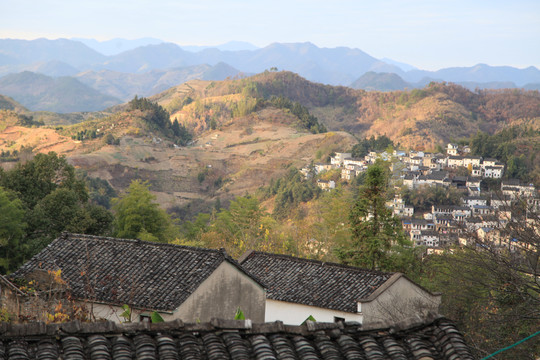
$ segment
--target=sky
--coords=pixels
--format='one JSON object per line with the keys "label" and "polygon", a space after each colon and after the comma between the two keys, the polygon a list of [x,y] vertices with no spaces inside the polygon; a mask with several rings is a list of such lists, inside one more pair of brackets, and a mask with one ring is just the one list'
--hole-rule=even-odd
{"label": "sky", "polygon": [[388,58],[428,70],[457,66],[472,66],[482,62],[493,66],[506,65],[522,68],[530,66],[540,67],[540,0],[534,0],[335,0],[199,0],[193,1],[175,0],[0,0],[0,38],[28,39],[45,38],[93,38],[99,40],[118,38],[133,39],[151,37],[183,45],[217,45],[232,41],[245,41],[260,47],[275,43],[310,42],[318,46],[331,48],[342,46],[360,49],[377,58]]}

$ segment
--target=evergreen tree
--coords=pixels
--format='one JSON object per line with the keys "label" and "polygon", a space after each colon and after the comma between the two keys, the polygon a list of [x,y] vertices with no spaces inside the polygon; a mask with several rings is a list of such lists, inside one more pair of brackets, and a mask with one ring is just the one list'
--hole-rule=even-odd
{"label": "evergreen tree", "polygon": [[393,216],[392,211],[385,206],[388,176],[385,168],[381,163],[376,163],[368,168],[363,186],[361,186],[358,196],[349,214],[352,236],[350,243],[337,248],[337,255],[340,260],[347,264],[375,269],[390,268],[393,254],[391,250],[394,245],[405,245],[405,239],[399,219]]}

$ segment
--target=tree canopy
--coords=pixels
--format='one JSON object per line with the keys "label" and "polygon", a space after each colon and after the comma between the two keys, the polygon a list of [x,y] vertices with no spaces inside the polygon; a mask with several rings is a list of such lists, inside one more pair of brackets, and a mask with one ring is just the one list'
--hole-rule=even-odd
{"label": "tree canopy", "polygon": [[364,180],[364,184],[360,188],[357,198],[350,211],[349,218],[352,234],[350,243],[337,247],[337,255],[340,260],[347,264],[374,269],[388,268],[388,262],[392,256],[391,250],[394,245],[400,246],[405,244],[405,239],[399,219],[393,216],[392,211],[385,206],[388,183],[388,177],[387,170],[382,163],[377,163],[368,167]]}
{"label": "tree canopy", "polygon": [[[90,202],[85,182],[76,176],[74,167],[69,164],[63,156],[58,156],[54,151],[47,154],[38,154],[31,160],[24,163],[18,163],[13,169],[6,171],[0,171],[0,187],[3,187],[2,206],[6,207],[6,215],[2,214],[2,218],[14,233],[8,241],[9,252],[16,252],[10,255],[10,262],[4,267],[4,271],[12,271],[23,262],[46,246],[63,231],[69,231],[97,235],[109,235],[113,217],[111,213],[101,206]],[[13,224],[19,224],[14,229]]]}
{"label": "tree canopy", "polygon": [[389,147],[394,147],[393,141],[385,135],[381,135],[376,138],[373,136],[360,140],[358,144],[354,145],[350,151],[353,158],[359,158],[363,157],[369,153],[369,151],[381,151],[385,150]]}
{"label": "tree canopy", "polygon": [[113,200],[113,210],[115,214],[114,231],[114,235],[118,237],[125,238],[162,242],[167,242],[174,239],[175,228],[169,215],[155,202],[156,198],[150,191],[148,182],[142,182],[139,180],[134,180],[130,185],[125,194],[119,198]]}
{"label": "tree canopy", "polygon": [[20,260],[21,254],[21,241],[25,233],[26,222],[25,221],[25,212],[21,201],[13,194],[0,187],[0,266],[4,272],[13,270]]}

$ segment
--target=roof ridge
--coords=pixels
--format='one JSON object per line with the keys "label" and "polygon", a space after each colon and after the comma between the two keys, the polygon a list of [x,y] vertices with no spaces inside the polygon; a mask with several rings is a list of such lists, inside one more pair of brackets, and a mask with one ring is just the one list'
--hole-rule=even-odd
{"label": "roof ridge", "polygon": [[222,254],[226,258],[232,259],[229,255],[224,248],[219,249],[203,248],[191,246],[176,244],[156,242],[149,241],[145,240],[135,239],[119,238],[75,233],[64,232],[55,240],[67,240],[71,238],[75,238],[90,239],[100,241],[108,241],[120,243],[120,242],[129,243],[149,245],[159,247],[169,247],[179,249],[189,250],[203,252],[209,252],[218,254]]}
{"label": "roof ridge", "polygon": [[408,333],[433,325],[437,326],[441,324],[455,326],[453,321],[443,316],[429,313],[425,318],[418,317],[405,320],[392,326],[384,324],[376,324],[367,327],[355,322],[336,323],[330,322],[309,322],[299,325],[286,325],[281,321],[257,323],[253,323],[249,320],[236,320],[213,318],[209,322],[199,323],[184,322],[180,319],[158,323],[149,323],[145,322],[131,323],[116,323],[112,321],[96,322],[83,322],[75,320],[64,323],[55,323],[47,324],[42,322],[17,324],[11,323],[3,323],[1,338],[33,336],[72,336],[76,334],[123,334],[160,333],[172,331],[194,331],[204,333],[220,330],[232,330],[238,332],[246,332],[250,334],[271,334],[287,332],[293,334],[316,334],[321,331],[338,331],[349,334],[351,330],[361,333],[371,333],[385,331],[393,334],[398,333]]}
{"label": "roof ridge", "polygon": [[395,272],[387,272],[376,270],[372,270],[354,266],[332,262],[323,261],[321,260],[302,258],[284,254],[278,254],[263,252],[262,251],[248,250],[250,252],[243,260],[241,255],[240,259],[242,259],[241,266],[243,262],[254,255],[260,254],[275,257],[284,258],[300,262],[307,262],[321,265],[322,266],[329,266],[342,268],[357,271],[361,271],[370,273],[378,275],[392,275],[397,273]]}

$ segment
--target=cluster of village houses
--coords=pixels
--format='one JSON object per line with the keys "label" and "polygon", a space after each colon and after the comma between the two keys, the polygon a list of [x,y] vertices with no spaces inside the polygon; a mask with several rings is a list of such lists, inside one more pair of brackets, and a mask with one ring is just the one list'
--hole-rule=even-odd
{"label": "cluster of village houses", "polygon": [[[305,168],[301,171],[306,177],[334,169],[341,169],[341,180],[352,181],[378,159],[389,161],[396,185],[410,189],[416,189],[422,186],[437,186],[445,188],[453,187],[462,191],[463,196],[461,205],[448,205],[432,206],[431,212],[416,214],[413,206],[406,204],[399,193],[392,201],[387,201],[387,206],[393,209],[395,215],[402,219],[403,228],[414,245],[427,247],[427,253],[442,252],[447,247],[453,245],[468,245],[471,232],[484,241],[495,242],[497,246],[513,248],[520,245],[518,240],[506,238],[500,234],[505,225],[513,216],[512,207],[518,201],[526,201],[528,210],[538,212],[540,208],[540,198],[537,190],[533,184],[525,184],[516,179],[507,179],[501,180],[500,192],[487,192],[482,190],[481,183],[485,178],[502,179],[506,165],[494,159],[471,156],[469,147],[460,147],[455,144],[448,144],[446,154],[417,151],[412,150],[408,152],[396,150],[391,154],[372,151],[363,158],[353,158],[350,153],[336,153],[328,164],[315,164],[312,169]],[[337,184],[332,180],[317,180],[317,185],[324,190],[332,190]],[[466,168],[469,176],[456,176],[454,171],[460,168]]]}
{"label": "cluster of village houses", "polygon": [[[282,321],[288,324],[300,324],[309,319],[326,322],[339,321],[356,321],[364,327],[392,326],[404,319],[421,318],[437,312],[440,302],[440,294],[431,293],[400,273],[387,273],[289,256],[249,251],[236,261],[228,256],[225,251],[133,240],[64,233],[9,277],[0,276],[0,305],[9,313],[21,318],[38,320],[62,302],[72,301],[89,311],[90,320],[106,319],[119,322],[132,321],[151,321],[151,312],[159,312],[164,319],[191,322],[209,321],[213,318],[232,319],[239,308],[254,322]],[[320,172],[332,168],[342,169],[342,179],[351,180],[379,157],[389,159],[402,185],[412,188],[427,186],[454,187],[463,191],[462,205],[434,205],[430,212],[419,214],[398,195],[387,204],[402,221],[403,226],[416,246],[424,246],[431,252],[443,251],[446,245],[458,244],[467,245],[468,237],[461,235],[466,231],[473,231],[482,239],[507,247],[522,246],[519,239],[508,239],[501,235],[501,228],[515,216],[511,207],[515,201],[526,199],[530,209],[540,210],[538,192],[531,184],[523,184],[516,180],[502,180],[499,195],[482,192],[482,176],[452,176],[453,157],[460,156],[460,166],[483,169],[479,174],[485,177],[494,177],[493,168],[501,168],[496,177],[503,176],[504,166],[496,161],[468,156],[431,154],[423,152],[396,152],[392,155],[371,153],[363,159],[354,159],[347,153],[337,153],[328,165],[316,164],[315,171]],[[318,185],[328,190],[336,184],[327,182]],[[454,145],[449,145],[448,151],[453,153]]]}

